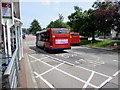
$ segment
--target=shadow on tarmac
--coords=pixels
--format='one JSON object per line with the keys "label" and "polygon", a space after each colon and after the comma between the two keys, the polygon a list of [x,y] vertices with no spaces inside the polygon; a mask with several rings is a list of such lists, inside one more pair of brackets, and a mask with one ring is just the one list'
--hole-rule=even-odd
{"label": "shadow on tarmac", "polygon": [[43,48],[38,47],[34,46],[32,46],[28,47],[36,52],[36,54],[41,54],[39,53],[44,54],[55,54],[68,53],[67,51],[61,50],[48,51],[44,51]]}

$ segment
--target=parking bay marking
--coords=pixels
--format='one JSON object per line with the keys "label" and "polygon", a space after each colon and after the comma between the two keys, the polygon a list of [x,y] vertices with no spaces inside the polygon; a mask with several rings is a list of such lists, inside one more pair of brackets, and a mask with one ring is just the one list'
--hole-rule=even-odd
{"label": "parking bay marking", "polygon": [[[99,74],[103,76],[110,77],[108,79],[103,82],[103,83],[98,86],[100,87],[95,86],[96,88],[101,88],[105,83],[109,82],[112,78],[112,77],[99,73],[95,71],[92,72]],[[71,76],[72,75],[59,69],[52,66],[53,68],[59,71],[65,73],[63,74],[67,74],[67,75],[72,77],[74,75]],[[88,81],[86,82],[84,82],[84,79],[83,81],[85,84],[85,86],[83,87],[85,87],[91,83],[88,83]],[[63,61],[64,63],[68,63],[67,62],[53,57],[52,58],[59,60],[61,61],[59,62]],[[120,71],[119,71],[117,72],[113,75],[113,76],[117,75]],[[32,57],[42,62],[44,62],[32,56],[30,57]],[[89,79],[91,80],[93,75],[91,75]],[[75,79],[79,80],[80,79],[76,77],[74,76],[73,79],[74,77],[76,78]],[[45,62],[44,63],[46,64],[50,66],[52,65],[50,65]],[[51,57],[50,55],[49,57]],[[63,64],[62,62],[61,64]],[[90,71],[92,71],[91,69]],[[29,56],[30,56],[30,55],[29,54]],[[48,55],[47,54],[47,56],[48,56]],[[70,63],[69,62],[69,64],[70,64]],[[59,63],[59,65],[60,65],[60,64]],[[53,70],[53,69],[52,68],[52,70]],[[89,72],[89,69],[88,70]],[[50,71],[51,71],[51,70],[50,69]],[[47,72],[47,71],[46,70],[46,72]],[[81,82],[81,79],[80,80]],[[90,86],[91,86],[91,85],[90,84]],[[94,86],[93,86],[93,87],[94,87]]]}
{"label": "parking bay marking", "polygon": [[49,82],[36,72],[33,73],[37,76],[42,80],[51,88],[55,88],[53,85],[49,83]]}
{"label": "parking bay marking", "polygon": [[[77,77],[66,72],[60,69],[56,68],[55,69],[73,78],[84,83],[86,83],[91,86],[95,88],[99,88],[98,87],[94,85],[83,80]],[[55,67],[51,65],[38,59],[33,56],[29,55],[31,57],[38,60],[39,61],[51,67]],[[40,78],[42,78],[41,76]],[[65,61],[65,63],[66,63],[66,62]],[[44,79],[43,78],[43,80],[44,80]],[[46,81],[45,80],[45,82],[46,82]]]}
{"label": "parking bay marking", "polygon": [[[103,83],[99,85],[99,88],[101,88],[105,84],[110,81],[109,81],[114,78],[110,76],[95,71],[95,73],[102,75],[102,76],[108,77],[108,79],[107,79]],[[75,66],[89,71],[93,71],[83,67]],[[116,72],[113,76],[116,76],[120,71]],[[57,58],[52,57],[53,59],[57,59],[58,60]],[[101,64],[104,64],[104,62],[102,62]],[[70,65],[71,63],[68,62]],[[63,60],[60,60],[60,61],[63,61]],[[116,61],[116,60],[113,60]],[[78,54],[78,53],[77,53]],[[51,56],[50,57],[51,57]],[[66,63],[67,63],[67,62]],[[100,62],[99,62],[100,63]],[[73,65],[73,64],[72,64]]]}
{"label": "parking bay marking", "polygon": [[[93,70],[88,69],[80,66],[76,66],[76,65],[71,63],[57,58],[47,55],[44,56],[46,56],[53,59],[64,62],[73,66],[86,70],[92,72]],[[94,71],[97,75],[98,74],[109,78],[110,77],[112,77],[98,72]]]}
{"label": "parking bay marking", "polygon": [[[33,60],[35,61],[31,61],[31,63],[38,61],[39,60]],[[40,58],[40,60],[47,58],[48,57],[43,57],[45,58]]]}
{"label": "parking bay marking", "polygon": [[[101,87],[105,85],[103,84],[105,84],[111,80],[112,80],[112,77],[98,72],[94,71],[94,74],[95,73],[109,78],[103,82],[103,83],[99,85],[100,86],[96,88],[101,88]],[[93,70],[88,69],[83,67],[77,66],[75,67],[81,68],[85,70],[87,70],[93,72]],[[50,56],[49,55],[45,55],[47,56],[54,59],[62,61],[64,61]],[[70,63],[65,61],[63,62],[67,63],[72,64]],[[74,65],[73,63],[72,65]]]}
{"label": "parking bay marking", "polygon": [[87,81],[87,83],[84,83],[86,84],[82,87],[85,88],[87,87],[89,82],[90,82],[94,75],[94,71],[93,70],[90,76]]}

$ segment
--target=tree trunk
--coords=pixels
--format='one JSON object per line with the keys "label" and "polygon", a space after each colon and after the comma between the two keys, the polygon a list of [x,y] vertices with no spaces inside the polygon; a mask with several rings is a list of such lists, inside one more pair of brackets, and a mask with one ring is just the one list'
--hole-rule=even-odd
{"label": "tree trunk", "polygon": [[118,39],[119,31],[118,33],[117,31],[116,36],[117,41]]}
{"label": "tree trunk", "polygon": [[106,34],[104,32],[104,39],[106,39]]}
{"label": "tree trunk", "polygon": [[92,35],[92,41],[95,41],[95,36],[94,38],[95,32],[93,30]]}

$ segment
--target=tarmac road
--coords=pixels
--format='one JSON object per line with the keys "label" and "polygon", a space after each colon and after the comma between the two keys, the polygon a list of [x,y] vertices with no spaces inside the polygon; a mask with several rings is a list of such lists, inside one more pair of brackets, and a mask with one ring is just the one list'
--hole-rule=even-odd
{"label": "tarmac road", "polygon": [[31,40],[25,40],[24,43],[26,44],[26,48],[28,48],[35,51],[34,53],[28,53],[28,60],[30,64],[31,70],[32,71],[35,82],[36,83],[38,88],[81,88],[118,88],[118,87],[120,84],[118,80],[118,76],[120,73],[119,65],[117,64],[120,62],[118,58],[118,54],[117,52],[107,51],[98,49],[86,48],[88,47],[73,46],[71,50],[66,50],[59,52],[59,51],[51,53],[48,53],[39,48],[38,49],[35,45],[35,40],[33,39]]}

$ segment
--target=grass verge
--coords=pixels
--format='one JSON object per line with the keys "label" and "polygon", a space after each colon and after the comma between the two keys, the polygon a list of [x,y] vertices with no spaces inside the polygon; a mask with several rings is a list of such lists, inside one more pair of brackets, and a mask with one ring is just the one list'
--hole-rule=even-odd
{"label": "grass verge", "polygon": [[114,44],[117,43],[117,44],[120,48],[120,41],[106,40],[98,40],[94,41],[88,40],[81,40],[80,46],[81,45],[83,45],[95,47],[114,47]]}

